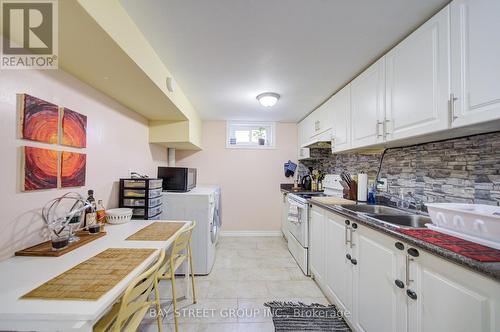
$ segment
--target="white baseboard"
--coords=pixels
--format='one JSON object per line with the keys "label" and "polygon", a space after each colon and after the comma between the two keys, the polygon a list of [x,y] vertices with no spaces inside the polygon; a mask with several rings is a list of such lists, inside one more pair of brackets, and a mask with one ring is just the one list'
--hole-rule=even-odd
{"label": "white baseboard", "polygon": [[271,237],[282,236],[282,232],[279,230],[275,231],[221,231],[220,236],[225,237]]}

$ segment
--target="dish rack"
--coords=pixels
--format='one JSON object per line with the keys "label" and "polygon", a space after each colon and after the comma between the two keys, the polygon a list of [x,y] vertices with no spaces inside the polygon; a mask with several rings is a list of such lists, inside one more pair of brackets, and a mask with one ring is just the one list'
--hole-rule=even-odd
{"label": "dish rack", "polygon": [[163,179],[147,179],[125,178],[120,179],[119,196],[119,208],[130,208],[133,210],[132,219],[153,220],[159,220],[162,212],[162,201],[161,197],[162,189],[162,183]]}

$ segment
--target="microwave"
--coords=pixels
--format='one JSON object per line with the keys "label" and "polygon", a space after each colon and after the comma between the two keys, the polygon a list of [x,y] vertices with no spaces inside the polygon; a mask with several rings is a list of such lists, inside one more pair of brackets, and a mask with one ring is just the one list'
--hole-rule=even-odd
{"label": "microwave", "polygon": [[195,168],[175,167],[158,167],[158,178],[163,179],[163,191],[180,192],[186,192],[196,187],[196,183],[197,171]]}

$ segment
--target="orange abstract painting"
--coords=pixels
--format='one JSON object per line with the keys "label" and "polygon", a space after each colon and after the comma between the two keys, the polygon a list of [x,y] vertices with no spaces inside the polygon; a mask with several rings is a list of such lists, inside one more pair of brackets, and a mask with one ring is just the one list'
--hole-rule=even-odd
{"label": "orange abstract painting", "polygon": [[67,108],[62,108],[62,144],[68,146],[80,148],[86,148],[86,137],[87,117],[77,112],[71,110]]}
{"label": "orange abstract painting", "polygon": [[86,155],[79,153],[63,151],[61,159],[61,187],[71,187],[84,186],[86,177]]}
{"label": "orange abstract painting", "polygon": [[59,111],[58,106],[27,94],[22,94],[20,97],[21,133],[21,138],[41,142],[54,144],[58,142]]}
{"label": "orange abstract painting", "polygon": [[54,150],[25,146],[24,149],[24,165],[23,190],[28,191],[36,190],[57,188],[58,172],[58,160],[59,152]]}

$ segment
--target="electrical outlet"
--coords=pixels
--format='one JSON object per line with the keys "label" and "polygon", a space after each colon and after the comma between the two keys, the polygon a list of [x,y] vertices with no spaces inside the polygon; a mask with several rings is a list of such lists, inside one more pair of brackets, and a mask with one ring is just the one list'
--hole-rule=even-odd
{"label": "electrical outlet", "polygon": [[387,191],[388,187],[387,178],[380,178],[378,181],[377,186],[377,190],[382,191]]}

